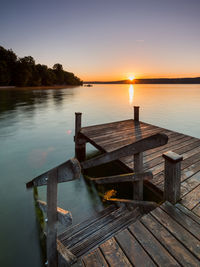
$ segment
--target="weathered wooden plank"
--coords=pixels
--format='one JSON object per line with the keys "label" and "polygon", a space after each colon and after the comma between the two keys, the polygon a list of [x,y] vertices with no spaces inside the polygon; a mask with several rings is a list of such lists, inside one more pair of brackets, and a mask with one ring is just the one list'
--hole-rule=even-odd
{"label": "weathered wooden plank", "polygon": [[[148,125],[144,125],[140,126],[133,124],[131,127],[129,126],[118,129],[113,129],[111,132],[109,129],[105,129],[102,133],[96,132],[96,135],[91,137],[87,135],[90,138],[94,141],[97,142],[102,142],[106,141],[110,138],[121,138],[125,136],[129,136],[132,135],[133,137],[141,133],[141,128],[143,132],[144,131],[157,130],[159,129],[159,127]],[[86,133],[83,134],[86,135]]]}
{"label": "weathered wooden plank", "polygon": [[113,145],[119,142],[122,142],[128,140],[126,139],[131,139],[134,141],[135,141],[144,137],[155,133],[162,132],[158,127],[149,127],[144,130],[143,128],[141,132],[141,129],[137,130],[131,129],[124,131],[123,129],[122,131],[113,133],[111,137],[111,135],[105,135],[101,137],[97,138],[99,139],[97,141],[96,138],[92,138],[93,141],[98,142],[101,146],[105,147],[106,145],[107,147],[111,145],[110,139],[111,140]]}
{"label": "weathered wooden plank", "polygon": [[200,203],[195,207],[194,207],[192,211],[199,216],[200,216]]}
{"label": "weathered wooden plank", "polygon": [[181,225],[189,232],[195,236],[196,238],[200,240],[200,225],[194,221],[184,213],[177,208],[172,205],[168,202],[166,202],[160,206],[161,209],[165,211],[168,215]]}
{"label": "weathered wooden plank", "polygon": [[[156,157],[155,155],[152,155],[152,158],[148,157],[149,158],[144,158],[145,162],[144,164],[144,168],[149,168],[154,166],[162,162],[164,160],[161,157],[161,153],[159,152],[160,153],[156,153]],[[182,142],[176,145],[172,144],[171,146],[168,146],[169,150],[175,151],[176,150],[186,146],[189,144],[191,144],[195,142],[195,141],[191,139],[186,142],[182,143]],[[163,147],[163,153],[165,150],[165,152],[169,151],[167,149]]]}
{"label": "weathered wooden plank", "polygon": [[57,244],[58,258],[58,263],[59,263],[58,265],[59,267],[64,266],[71,266],[75,261],[76,263],[77,259],[75,255],[74,255],[67,249],[63,245],[59,240],[57,240]]}
{"label": "weathered wooden plank", "polygon": [[179,203],[178,203],[175,205],[176,207],[177,208],[183,212],[188,216],[193,219],[196,223],[200,224],[200,217],[196,215],[191,211]]}
{"label": "weathered wooden plank", "polygon": [[185,206],[189,209],[191,210],[192,209],[199,203],[200,197],[200,186],[199,184],[196,188],[182,198],[181,203],[181,204]]}
{"label": "weathered wooden plank", "polygon": [[110,205],[110,206],[106,208],[102,211],[99,212],[93,216],[82,222],[74,226],[70,227],[64,231],[64,232],[60,234],[58,238],[62,241],[74,235],[79,232],[80,232],[87,227],[88,227],[93,224],[93,225],[102,218],[108,215],[113,212],[113,211],[117,209],[115,205]]}
{"label": "weathered wooden plank", "polygon": [[94,250],[88,254],[83,257],[83,259],[82,259],[86,267],[95,267],[93,266],[98,267],[107,267],[108,265],[102,253],[99,248],[98,248]]}
{"label": "weathered wooden plank", "polygon": [[117,175],[104,177],[94,178],[88,178],[92,181],[93,181],[98,184],[106,184],[113,183],[130,182],[134,182],[142,180],[150,180],[154,177],[153,176],[151,172],[147,172],[143,173],[132,173]]}
{"label": "weathered wooden plank", "polygon": [[149,149],[166,144],[168,140],[167,136],[163,134],[157,134],[155,135],[154,135],[138,141],[132,144],[116,150],[108,153],[106,153],[95,158],[81,163],[82,168],[84,169],[97,166],[117,159],[124,156],[131,155],[142,152]]}
{"label": "weathered wooden plank", "polygon": [[92,138],[98,136],[102,136],[105,131],[106,131],[106,134],[112,133],[115,131],[119,131],[123,129],[141,129],[147,127],[158,127],[147,123],[142,122],[136,123],[135,124],[134,120],[130,119],[131,120],[127,120],[119,122],[115,122],[103,124],[92,126],[84,127],[81,129],[81,133],[88,136],[90,138]]}
{"label": "weathered wooden plank", "polygon": [[182,181],[181,188],[181,196],[182,198],[187,194],[193,190],[199,185],[200,185],[200,172],[199,172],[197,173],[196,173],[192,176],[183,182]]}
{"label": "weathered wooden plank", "polygon": [[57,242],[57,231],[56,227],[57,217],[57,182],[58,176],[57,169],[53,169],[53,170],[49,172],[48,176],[47,187],[47,207],[48,205],[47,212],[47,219],[48,217],[47,226],[47,243],[46,241],[47,247],[47,256],[48,266],[51,267],[57,267],[58,263]]}
{"label": "weathered wooden plank", "polygon": [[[184,142],[185,143],[187,144],[188,141],[189,144],[194,141],[195,138],[174,132],[162,130],[161,132],[167,135],[169,139],[168,138],[168,143],[161,147],[159,147],[149,150],[151,151],[146,151],[144,157],[146,162],[147,161],[153,159],[153,158],[155,154],[155,158],[163,153],[160,152],[166,149],[168,151],[170,147],[174,147],[178,148],[184,146]],[[197,138],[196,140],[198,140]],[[128,161],[127,162],[128,164]]]}
{"label": "weathered wooden plank", "polygon": [[126,229],[117,234],[115,237],[118,243],[119,243],[130,262],[134,265],[132,266],[145,267],[152,267],[157,266],[143,248],[134,236]]}
{"label": "weathered wooden plank", "polygon": [[80,178],[81,172],[81,168],[79,163],[77,159],[73,158],[50,170],[38,176],[26,184],[26,188],[30,188],[34,186],[40,186],[47,185],[48,177],[49,173],[55,170],[58,174],[58,179],[57,181],[58,183],[71,181],[76,179]]}
{"label": "weathered wooden plank", "polygon": [[[188,163],[187,163],[186,159],[193,155],[194,155],[198,152],[200,152],[200,140],[193,142],[190,144],[177,149],[173,149],[173,152],[179,154],[183,156],[185,161],[182,163],[185,164],[184,167],[187,167]],[[145,164],[145,168],[143,169],[147,170],[152,169],[156,170],[157,166],[161,166],[160,165],[164,160],[160,156],[155,159],[149,162],[146,162]],[[189,164],[190,165],[191,165],[190,161]]]}
{"label": "weathered wooden plank", "polygon": [[[143,138],[145,138],[158,133],[164,133],[164,131],[159,130],[161,129],[157,129],[155,130],[145,131],[137,135],[130,134],[129,136],[124,136],[124,134],[121,136],[120,136],[114,140],[113,139],[108,140],[104,142],[99,142],[97,143],[107,151],[109,152],[115,150],[124,146],[128,144],[130,144],[139,140]],[[110,140],[111,140],[113,141],[111,142]]]}
{"label": "weathered wooden plank", "polygon": [[[144,170],[149,171],[151,171],[153,173],[154,179],[153,177],[153,182],[154,184],[158,184],[163,180],[162,177],[163,177],[161,172],[163,172],[163,167],[164,169],[163,163],[161,163],[151,168],[147,168]],[[181,154],[183,157],[184,158],[183,163],[184,165],[184,163],[189,157],[190,156],[200,151],[200,146],[198,147],[197,147],[186,153]],[[128,164],[129,168],[132,168],[131,164]]]}
{"label": "weathered wooden plank", "polygon": [[[57,208],[57,215],[58,221],[62,224],[66,226],[70,226],[72,223],[72,216],[71,212],[68,211],[60,208],[58,206]],[[47,203],[45,201],[37,200],[37,202],[40,208],[43,212],[47,212]]]}
{"label": "weathered wooden plank", "polygon": [[198,239],[197,239],[184,228],[178,223],[171,218],[168,214],[161,209],[159,208],[152,210],[151,213],[155,219],[156,218],[164,227],[166,227],[168,231],[174,235],[177,239],[178,240],[188,248],[196,257],[200,259],[200,243]]}
{"label": "weathered wooden plank", "polygon": [[[197,162],[196,162],[188,167],[184,169],[183,168],[183,164],[181,166],[181,181],[184,181],[195,174],[196,173],[200,171],[200,161],[199,161]],[[159,173],[153,177],[153,181],[155,185],[158,185],[162,183],[162,185],[164,185],[163,180],[164,182],[164,175],[162,171],[161,173]],[[181,163],[184,163],[185,160],[188,160],[186,159]],[[183,186],[183,183],[182,184]]]}
{"label": "weathered wooden plank", "polygon": [[132,266],[128,259],[122,250],[117,243],[114,238],[111,238],[101,245],[100,248],[104,256],[109,264],[109,266],[118,267],[125,267]]}
{"label": "weathered wooden plank", "polygon": [[131,232],[137,239],[146,251],[148,251],[148,254],[151,255],[151,256],[158,266],[180,266],[178,263],[168,252],[147,229],[141,222],[138,221],[128,227]]}
{"label": "weathered wooden plank", "polygon": [[160,156],[164,150],[165,151],[177,149],[185,145],[189,144],[193,142],[193,138],[189,136],[185,136],[185,135],[180,136],[180,134],[176,134],[176,132],[173,136],[173,132],[171,135],[167,134],[169,138],[168,143],[162,147],[160,147],[150,150],[152,151],[147,151],[145,155],[144,156],[144,161],[147,162],[156,158]]}
{"label": "weathered wooden plank", "polygon": [[132,222],[135,221],[140,214],[138,210],[136,209],[134,210],[129,212],[124,213],[124,215],[114,220],[112,224],[109,224],[103,227],[98,231],[91,235],[89,239],[87,239],[83,242],[78,244],[70,249],[74,255],[75,254],[78,257],[86,253],[91,249],[98,245],[105,240],[109,238],[115,233],[120,230],[123,229]]}
{"label": "weathered wooden plank", "polygon": [[[150,151],[146,151],[142,154],[144,154],[144,166],[151,160],[158,158],[156,157],[161,157],[162,153],[165,151],[172,150],[179,147],[184,146],[184,142],[185,144],[189,144],[193,138],[192,137],[184,136],[184,134],[182,138],[179,138],[179,134],[175,134],[177,135],[175,140],[172,139],[169,134],[167,134],[169,138],[167,144],[161,147],[158,147],[154,149],[148,150]],[[131,160],[132,162],[132,158],[128,156],[128,157],[122,159],[123,161],[123,163],[128,164]],[[162,133],[166,133],[165,134],[167,133],[163,131]],[[172,133],[173,135],[173,132]]]}
{"label": "weathered wooden plank", "polygon": [[185,248],[183,244],[182,244],[164,227],[153,217],[149,214],[147,215],[142,217],[141,221],[146,227],[150,231],[169,252],[179,263],[182,266],[195,266],[195,267],[199,265],[199,260],[189,251]]}
{"label": "weathered wooden plank", "polygon": [[95,233],[103,227],[107,225],[115,220],[117,220],[125,210],[125,207],[121,207],[116,210],[108,215],[98,220],[96,223],[84,228],[83,230],[78,232],[72,236],[62,241],[63,244],[69,248],[70,248],[83,241],[84,240],[88,240],[86,239],[91,237],[90,236],[94,233]]}

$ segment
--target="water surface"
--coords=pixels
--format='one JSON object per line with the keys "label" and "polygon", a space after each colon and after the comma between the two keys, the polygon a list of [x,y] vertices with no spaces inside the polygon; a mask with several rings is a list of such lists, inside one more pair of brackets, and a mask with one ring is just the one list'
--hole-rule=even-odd
{"label": "water surface", "polygon": [[[0,266],[28,266],[33,267],[42,266],[41,254],[36,221],[32,191],[26,190],[25,183],[34,177],[74,156],[74,145],[73,141],[74,129],[74,113],[78,111],[83,112],[83,126],[133,118],[133,112],[132,105],[140,105],[140,120],[200,138],[200,85],[97,85],[93,87],[76,87],[67,89],[45,90],[18,90],[8,89],[0,91],[0,186],[0,208],[1,212],[0,229],[1,250],[0,257]],[[75,223],[81,220],[102,208],[102,204],[93,187],[88,187],[82,178],[76,181],[59,185],[59,206],[72,212]],[[45,199],[46,187],[41,187],[39,193],[41,198]],[[93,151],[92,147],[88,146],[87,151]]]}

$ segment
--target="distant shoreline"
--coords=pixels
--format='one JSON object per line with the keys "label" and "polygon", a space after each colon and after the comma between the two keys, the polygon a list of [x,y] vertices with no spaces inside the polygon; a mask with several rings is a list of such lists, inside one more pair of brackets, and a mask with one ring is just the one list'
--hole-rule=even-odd
{"label": "distant shoreline", "polygon": [[24,87],[8,86],[0,86],[0,90],[5,90],[9,89],[18,90],[41,90],[56,89],[67,89],[76,87],[79,85],[64,85],[66,86],[62,85],[63,86],[56,85],[58,86],[38,86],[28,87]]}
{"label": "distant shoreline", "polygon": [[116,81],[93,81],[83,82],[83,84],[200,84],[200,77],[197,77],[193,78],[161,78],[143,79],[136,79],[133,81],[126,80]]}

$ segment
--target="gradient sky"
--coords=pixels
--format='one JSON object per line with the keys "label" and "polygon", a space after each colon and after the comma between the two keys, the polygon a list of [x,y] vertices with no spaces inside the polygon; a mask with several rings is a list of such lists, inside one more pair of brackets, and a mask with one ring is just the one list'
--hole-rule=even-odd
{"label": "gradient sky", "polygon": [[189,77],[200,76],[200,0],[74,0],[37,0],[33,1],[25,0],[1,0],[0,13],[0,44],[6,48],[12,48],[15,53],[21,57],[29,55],[33,56],[37,63],[45,64],[51,67],[58,62],[62,64],[65,70],[71,71],[84,80],[116,80],[125,79],[131,74],[138,78],[151,77]]}

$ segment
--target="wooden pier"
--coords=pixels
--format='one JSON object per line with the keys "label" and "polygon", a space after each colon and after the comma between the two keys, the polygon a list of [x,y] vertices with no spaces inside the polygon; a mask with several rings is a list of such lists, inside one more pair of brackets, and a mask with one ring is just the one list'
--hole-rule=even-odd
{"label": "wooden pier", "polygon": [[[181,164],[181,203],[186,207],[193,211],[200,216],[200,139],[166,129],[142,122],[138,121],[139,116],[137,111],[136,119],[132,119],[81,128],[80,135],[82,146],[87,142],[91,143],[97,149],[104,153],[113,151],[141,139],[157,133],[163,133],[167,135],[169,139],[166,145],[143,152],[143,171],[151,171],[153,174],[153,179],[149,181],[145,181],[146,185],[162,198],[164,190],[164,161],[163,154],[170,150],[182,156],[183,160]],[[130,172],[134,170],[133,155],[118,159],[119,164],[123,167],[126,172]],[[81,157],[84,158],[84,152]]]}
{"label": "wooden pier", "polygon": [[[28,188],[47,185],[47,203],[40,200],[36,201],[40,208],[47,213],[47,263],[48,267],[67,266],[83,266],[87,267],[114,266],[200,266],[200,139],[189,136],[139,121],[139,107],[134,107],[134,119],[85,127],[81,126],[81,113],[76,113],[75,130],[75,154],[77,159],[72,159],[35,178],[26,184]],[[76,225],[70,226],[72,222],[72,216],[70,212],[57,207],[57,183],[66,182],[79,178],[81,171],[116,160],[124,170],[125,174],[90,179],[99,184],[131,182],[133,186],[133,199],[120,199],[107,196],[107,200],[112,204],[94,216]],[[161,197],[163,204],[143,200],[143,189],[144,185]],[[91,144],[103,153],[102,154],[86,161],[86,142]],[[65,225],[65,229],[61,234],[57,230],[57,221]]]}

